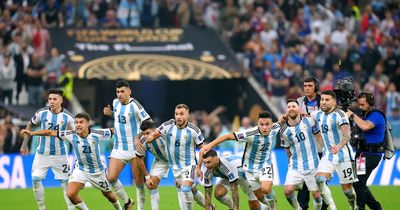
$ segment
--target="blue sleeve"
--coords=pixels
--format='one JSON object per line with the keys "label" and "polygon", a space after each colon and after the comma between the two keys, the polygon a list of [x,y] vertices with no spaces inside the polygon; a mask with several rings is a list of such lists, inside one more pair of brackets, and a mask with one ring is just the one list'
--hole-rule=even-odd
{"label": "blue sleeve", "polygon": [[380,112],[375,111],[373,112],[369,115],[367,116],[366,120],[371,121],[374,125],[374,127],[378,127],[376,126],[380,124],[385,124],[385,119]]}

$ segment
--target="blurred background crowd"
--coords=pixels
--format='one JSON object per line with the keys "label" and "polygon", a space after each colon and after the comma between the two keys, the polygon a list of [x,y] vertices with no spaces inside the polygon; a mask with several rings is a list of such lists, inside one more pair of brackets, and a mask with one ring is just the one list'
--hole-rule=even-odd
{"label": "blurred background crowd", "polygon": [[[396,146],[400,147],[400,94],[398,90],[400,83],[400,0],[395,0],[241,0],[5,0],[0,2],[0,104],[45,106],[46,98],[45,90],[56,87],[65,87],[72,79],[75,72],[63,63],[64,56],[52,44],[52,38],[48,29],[54,27],[93,27],[112,28],[145,27],[206,27],[215,29],[236,54],[245,69],[241,76],[253,76],[261,86],[264,92],[279,111],[284,112],[286,98],[296,98],[302,96],[302,81],[309,76],[315,76],[319,81],[319,91],[333,89],[338,79],[351,76],[356,86],[356,93],[364,90],[374,93],[377,107],[384,110],[392,125]],[[191,121],[197,124],[203,131],[208,141],[218,136],[254,125],[256,116],[239,116],[229,120],[224,114],[224,107],[220,106],[210,113],[199,110],[192,111]],[[0,153],[18,152],[20,140],[17,134],[20,120],[0,109]],[[65,106],[69,107],[67,98]]]}

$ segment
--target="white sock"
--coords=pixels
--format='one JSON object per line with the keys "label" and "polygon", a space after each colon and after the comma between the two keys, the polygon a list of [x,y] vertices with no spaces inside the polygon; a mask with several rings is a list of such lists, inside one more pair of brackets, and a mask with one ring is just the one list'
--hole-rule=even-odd
{"label": "white sock", "polygon": [[296,194],[295,193],[291,193],[293,194],[286,196],[286,198],[291,206],[294,208],[292,209],[299,209],[299,205]]}
{"label": "white sock", "polygon": [[44,210],[45,208],[44,190],[42,183],[42,181],[33,181],[33,190],[35,197],[37,203],[40,210]]}
{"label": "white sock", "polygon": [[203,194],[199,191],[196,188],[194,193],[193,191],[193,195],[194,199],[200,206],[205,207],[205,198]]}
{"label": "white sock", "polygon": [[[325,177],[316,177],[317,181],[318,188],[321,196],[325,202],[329,207],[331,210],[335,210],[337,209],[332,197],[330,189],[328,188],[326,184],[326,180]],[[322,179],[320,180],[317,179]]]}
{"label": "white sock", "polygon": [[122,208],[118,200],[114,203],[112,203],[113,207],[117,210],[122,210]]}
{"label": "white sock", "polygon": [[150,191],[151,205],[152,210],[159,210],[160,197],[159,192],[157,189]]}
{"label": "white sock", "polygon": [[68,210],[74,210],[74,205],[70,200],[67,195],[66,190],[67,192],[67,183],[65,182],[61,182],[61,185],[63,189],[64,198],[67,204]]}
{"label": "white sock", "polygon": [[321,210],[322,206],[322,198],[320,197],[316,198],[314,198],[313,201],[313,210]]}
{"label": "white sock", "polygon": [[268,204],[271,210],[275,210],[276,208],[276,204],[275,206],[276,201],[275,194],[273,190],[272,189],[271,193],[265,196],[267,201],[268,201]]}
{"label": "white sock", "polygon": [[347,198],[350,205],[351,209],[355,209],[356,205],[356,194],[353,189],[352,187],[349,191],[343,191]]}
{"label": "white sock", "polygon": [[184,200],[185,206],[187,210],[192,210],[192,206],[194,198],[193,199],[193,194],[190,190],[182,193],[184,193]]}
{"label": "white sock", "polygon": [[260,202],[260,210],[269,210],[270,209],[268,205],[265,204]]}
{"label": "white sock", "polygon": [[129,202],[129,198],[123,187],[121,182],[118,180],[110,184],[112,185],[112,186],[119,198],[123,200],[124,204]]}
{"label": "white sock", "polygon": [[217,198],[219,201],[227,206],[228,206],[229,209],[233,209],[234,205],[233,201],[231,197],[227,195],[225,195],[219,198]]}
{"label": "white sock", "polygon": [[137,202],[137,209],[140,210],[144,210],[145,202],[145,192],[144,185],[138,185],[136,186]]}
{"label": "white sock", "polygon": [[178,190],[178,199],[180,207],[181,210],[186,210],[185,202],[184,199],[185,201],[185,196],[183,192],[179,189]]}
{"label": "white sock", "polygon": [[83,201],[79,203],[74,206],[81,210],[89,210],[85,203],[83,202],[85,201]]}

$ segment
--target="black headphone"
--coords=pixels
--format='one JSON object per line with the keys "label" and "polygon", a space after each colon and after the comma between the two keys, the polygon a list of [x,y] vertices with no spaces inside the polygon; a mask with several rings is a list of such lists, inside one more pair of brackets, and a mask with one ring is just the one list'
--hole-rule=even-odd
{"label": "black headphone", "polygon": [[312,76],[311,76],[307,78],[303,81],[303,83],[306,82],[313,82],[315,87],[314,88],[314,93],[317,93],[319,90],[319,83],[317,79],[318,78],[316,78]]}
{"label": "black headphone", "polygon": [[373,94],[368,92],[361,92],[358,98],[365,97],[366,101],[370,106],[374,106],[375,102],[375,100]]}

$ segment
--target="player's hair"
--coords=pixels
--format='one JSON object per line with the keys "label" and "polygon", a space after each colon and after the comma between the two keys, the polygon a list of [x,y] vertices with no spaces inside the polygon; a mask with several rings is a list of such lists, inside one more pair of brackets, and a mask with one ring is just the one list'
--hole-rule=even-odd
{"label": "player's hair", "polygon": [[212,149],[203,154],[203,157],[204,159],[210,157],[217,157],[217,152],[214,150]]}
{"label": "player's hair", "polygon": [[272,114],[268,111],[261,111],[259,114],[258,118],[260,119],[261,118],[268,118],[272,119]]}
{"label": "player's hair", "polygon": [[332,96],[332,98],[336,100],[336,95],[334,91],[330,90],[325,90],[327,91],[324,91],[320,94],[323,95],[328,95]]}
{"label": "player's hair", "polygon": [[179,104],[174,108],[176,109],[183,108],[187,110],[188,111],[189,111],[189,107],[185,104],[181,103],[183,104]]}
{"label": "player's hair", "polygon": [[82,112],[77,114],[76,113],[75,118],[82,118],[88,121],[89,122],[90,121],[90,117],[88,113]]}
{"label": "player's hair", "polygon": [[64,95],[64,91],[60,89],[51,89],[48,91],[48,95],[52,94],[56,94],[61,96],[62,98]]}
{"label": "player's hair", "polygon": [[155,128],[155,123],[150,119],[143,121],[140,127],[140,130],[143,131],[148,130],[146,129],[151,129]]}
{"label": "player's hair", "polygon": [[295,99],[287,99],[287,104],[291,103],[292,102],[297,103],[295,104],[299,105],[298,101]]}
{"label": "player's hair", "polygon": [[116,87],[117,88],[125,87],[130,88],[130,87],[129,83],[125,80],[119,80],[118,82],[117,80]]}

